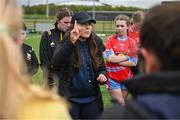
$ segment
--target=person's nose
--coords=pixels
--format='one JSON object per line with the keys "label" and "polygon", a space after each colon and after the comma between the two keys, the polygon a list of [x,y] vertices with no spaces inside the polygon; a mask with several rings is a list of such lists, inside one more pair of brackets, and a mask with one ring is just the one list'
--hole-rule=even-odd
{"label": "person's nose", "polygon": [[118,27],[115,29],[120,30],[122,29],[122,27]]}

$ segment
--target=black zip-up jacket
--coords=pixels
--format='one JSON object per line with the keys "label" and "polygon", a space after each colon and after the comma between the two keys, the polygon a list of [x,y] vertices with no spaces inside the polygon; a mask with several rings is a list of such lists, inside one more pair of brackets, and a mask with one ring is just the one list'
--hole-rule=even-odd
{"label": "black zip-up jacket", "polygon": [[50,62],[54,52],[57,45],[57,44],[61,44],[63,36],[64,36],[64,32],[59,31],[57,27],[54,27],[56,28],[49,30],[51,31],[47,31],[43,32],[41,39],[39,52],[40,60],[40,65],[43,69],[44,70],[46,71],[48,79],[49,84],[52,84],[50,83],[54,82],[52,77],[52,73],[50,71]]}
{"label": "black zip-up jacket", "polygon": [[[59,94],[67,98],[67,99],[71,96],[73,96],[72,93],[69,92],[71,84],[72,85],[73,85],[72,82],[74,76],[78,71],[74,66],[77,61],[77,54],[75,48],[76,50],[76,44],[73,44],[70,40],[66,38],[65,42],[59,46],[55,52],[55,53],[52,59],[52,63],[53,69],[56,69],[57,71],[57,75],[59,80],[59,84],[58,89]],[[99,68],[95,70],[95,69],[93,70],[95,77],[95,79],[100,75],[98,74],[102,74],[106,75],[106,69],[104,63],[103,57],[102,54],[102,50],[104,49],[102,41],[99,37],[96,36],[96,40],[99,47],[99,51],[97,55],[102,62],[99,67]],[[99,82],[96,80],[94,80],[95,81],[96,81],[94,85],[95,85],[96,93],[96,97],[100,104],[102,109],[103,109],[103,105],[101,92],[100,91]],[[106,83],[101,83],[104,84]],[[78,95],[77,97],[79,97]]]}
{"label": "black zip-up jacket", "polygon": [[32,75],[36,73],[37,73],[39,66],[38,60],[32,47],[26,44],[23,44],[22,47],[23,56],[26,63],[27,64],[28,72]]}

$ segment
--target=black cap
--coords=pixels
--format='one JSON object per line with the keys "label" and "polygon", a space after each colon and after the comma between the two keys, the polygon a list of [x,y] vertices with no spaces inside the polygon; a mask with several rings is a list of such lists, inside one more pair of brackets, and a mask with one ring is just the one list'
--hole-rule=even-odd
{"label": "black cap", "polygon": [[95,24],[97,22],[95,20],[91,19],[89,15],[85,12],[77,12],[79,13],[75,13],[72,17],[71,23],[74,24],[75,20],[77,20],[77,23],[83,24],[88,23],[90,22]]}

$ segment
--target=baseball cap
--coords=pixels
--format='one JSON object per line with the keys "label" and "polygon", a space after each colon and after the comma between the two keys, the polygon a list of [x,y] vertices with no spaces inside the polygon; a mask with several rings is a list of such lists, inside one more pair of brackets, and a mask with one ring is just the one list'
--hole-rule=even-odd
{"label": "baseball cap", "polygon": [[95,24],[97,22],[93,19],[91,19],[89,15],[85,12],[77,12],[79,13],[75,13],[72,17],[71,23],[74,24],[75,20],[77,20],[77,23],[83,24],[88,23],[90,22]]}

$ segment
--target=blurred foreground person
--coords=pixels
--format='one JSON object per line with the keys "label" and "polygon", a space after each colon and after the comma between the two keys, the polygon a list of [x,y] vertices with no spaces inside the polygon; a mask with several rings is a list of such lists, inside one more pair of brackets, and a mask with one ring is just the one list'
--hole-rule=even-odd
{"label": "blurred foreground person", "polygon": [[144,64],[146,74],[142,76],[136,77],[132,80],[123,82],[125,85],[132,94],[132,100],[127,103],[126,106],[122,107],[120,105],[116,105],[106,111],[101,118],[102,119],[108,118],[113,119],[117,118],[120,119],[140,119],[138,118],[147,119],[180,119],[180,61],[180,23],[179,25],[180,17],[180,4],[163,4],[154,7],[149,10],[145,18],[145,20],[142,26],[140,40],[141,49],[140,52],[144,58],[145,62],[145,66]]}
{"label": "blurred foreground person", "polygon": [[[54,94],[45,91],[36,86],[30,85],[30,79],[27,74],[24,74],[25,68],[26,66],[22,57],[20,48],[17,45],[15,40],[17,40],[19,36],[19,32],[21,28],[22,19],[21,14],[22,16],[21,10],[17,4],[16,0],[1,0],[0,9],[0,56],[1,54],[0,61],[0,120],[25,120],[29,119],[30,120],[51,120],[70,119],[68,114],[67,105],[65,101],[61,98]],[[11,19],[13,15],[13,20]]]}
{"label": "blurred foreground person", "polygon": [[70,101],[71,105],[70,113],[73,119],[92,119],[97,117],[102,112],[103,108],[102,96],[100,89],[99,84],[105,84],[107,80],[106,76],[106,70],[103,59],[102,53],[102,49],[103,45],[102,41],[92,30],[92,24],[97,22],[95,20],[91,19],[89,15],[85,12],[80,12],[73,15],[71,20],[72,25],[70,30],[66,35],[65,33],[64,39],[65,43],[60,46],[56,51],[52,59],[52,64],[55,69],[59,69],[57,74],[59,79],[59,83],[58,90],[59,94],[64,96]]}
{"label": "blurred foreground person", "polygon": [[23,29],[20,30],[20,36],[17,41],[17,44],[21,47],[24,59],[27,66],[28,72],[31,76],[32,76],[38,72],[39,65],[38,60],[32,47],[24,43],[26,38],[26,29],[27,29],[25,24],[23,22]]}

